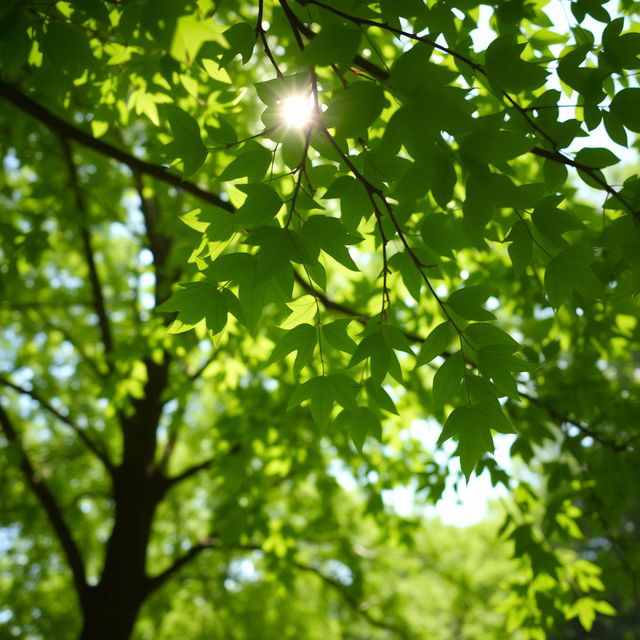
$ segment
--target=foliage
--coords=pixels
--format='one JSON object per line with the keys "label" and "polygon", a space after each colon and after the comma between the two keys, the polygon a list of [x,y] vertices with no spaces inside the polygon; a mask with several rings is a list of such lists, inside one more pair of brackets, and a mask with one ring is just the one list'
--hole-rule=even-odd
{"label": "foliage", "polygon": [[[80,638],[129,638],[137,619],[140,638],[174,624],[168,608],[204,592],[202,634],[269,599],[294,609],[290,637],[314,637],[304,620],[310,608],[339,634],[342,616],[355,614],[384,637],[422,637],[420,616],[394,604],[383,571],[363,567],[357,543],[413,549],[422,544],[421,519],[401,519],[384,507],[383,490],[413,485],[421,503],[438,501],[451,468],[438,463],[416,436],[411,421],[428,416],[443,425],[438,445],[452,440],[465,482],[483,471],[511,491],[512,502],[501,533],[512,542],[518,565],[503,610],[508,633],[537,639],[575,617],[588,630],[598,615],[624,614],[638,604],[637,492],[639,399],[637,357],[640,274],[640,179],[619,157],[640,132],[639,27],[635,3],[621,0],[616,19],[600,0],[572,1],[568,27],[553,22],[554,6],[541,0],[483,5],[472,0],[185,2],[130,0],[11,1],[0,7],[0,91],[4,165],[1,232],[1,441],[5,453],[3,526],[12,547],[12,597],[47,601],[44,593],[60,593],[30,623],[23,619],[25,603],[12,609],[19,637],[82,626]],[[278,580],[226,588],[237,559],[258,552],[251,566]],[[512,458],[527,470],[520,477],[491,458],[498,434],[512,434]],[[353,612],[336,614],[311,583],[312,573]],[[191,568],[216,588],[177,588]],[[347,568],[354,581],[322,571],[331,561]],[[478,26],[492,37],[484,49],[472,40]],[[284,594],[295,587],[315,593],[309,601]],[[344,490],[345,478],[356,479],[356,497]],[[83,623],[69,603],[73,589]],[[275,612],[263,628],[281,626]],[[375,633],[354,627],[353,638]]]}

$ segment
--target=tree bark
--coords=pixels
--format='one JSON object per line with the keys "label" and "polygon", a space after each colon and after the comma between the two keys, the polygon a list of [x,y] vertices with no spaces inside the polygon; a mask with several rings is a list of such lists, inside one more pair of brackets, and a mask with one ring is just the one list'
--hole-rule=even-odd
{"label": "tree bark", "polygon": [[87,605],[84,610],[84,622],[78,640],[129,640],[135,624],[139,609],[142,604],[141,600],[126,600],[116,593],[107,593],[99,587],[95,587],[92,591]]}
{"label": "tree bark", "polygon": [[154,514],[163,494],[163,484],[158,475],[146,473],[136,466],[132,468],[120,467],[116,472],[114,483],[115,517],[113,529],[107,545],[103,570],[99,583],[91,588],[83,609],[84,624],[78,640],[129,640],[138,612],[148,592],[148,580],[145,568],[147,551]]}
{"label": "tree bark", "polygon": [[129,640],[140,608],[149,592],[149,580],[146,573],[146,557],[155,511],[169,485],[155,465],[157,427],[163,407],[162,394],[167,382],[168,360],[162,364],[146,361],[148,377],[143,397],[133,402],[135,410],[132,416],[122,418],[123,439],[124,443],[122,463],[113,472],[114,524],[106,548],[103,570],[98,584],[90,588],[82,607],[84,622],[78,640]]}

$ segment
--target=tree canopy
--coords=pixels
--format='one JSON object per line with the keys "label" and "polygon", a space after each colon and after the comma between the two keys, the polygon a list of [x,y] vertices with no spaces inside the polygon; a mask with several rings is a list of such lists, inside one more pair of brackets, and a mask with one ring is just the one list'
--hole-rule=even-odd
{"label": "tree canopy", "polygon": [[[640,353],[640,185],[635,158],[640,123],[640,22],[637,2],[590,0],[480,3],[474,0],[276,0],[265,2],[138,0],[9,0],[0,7],[0,124],[3,170],[0,187],[0,446],[3,451],[1,521],[0,626],[10,637],[126,640],[132,638],[578,638],[638,638],[639,583]],[[420,515],[453,483],[473,483],[482,472],[507,490],[501,525],[453,531]],[[416,514],[399,516],[386,492],[408,486],[415,494]],[[496,438],[511,438],[511,466],[501,467],[492,455]],[[425,447],[425,421],[441,425],[436,448]]]}

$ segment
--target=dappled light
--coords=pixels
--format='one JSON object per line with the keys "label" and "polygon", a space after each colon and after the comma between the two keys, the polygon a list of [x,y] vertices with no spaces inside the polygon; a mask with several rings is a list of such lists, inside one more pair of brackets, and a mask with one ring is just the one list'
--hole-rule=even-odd
{"label": "dappled light", "polygon": [[10,0],[0,5],[0,638],[27,640],[340,640],[639,640],[640,618],[640,183],[637,154],[640,125],[640,3],[629,0],[498,2],[467,0],[255,0],[251,2],[117,0],[49,1]]}

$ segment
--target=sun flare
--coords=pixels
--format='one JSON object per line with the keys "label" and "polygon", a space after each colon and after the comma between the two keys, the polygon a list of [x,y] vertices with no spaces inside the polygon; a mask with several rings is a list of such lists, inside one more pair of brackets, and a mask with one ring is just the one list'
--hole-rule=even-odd
{"label": "sun flare", "polygon": [[296,94],[288,97],[283,100],[281,110],[282,119],[285,125],[295,128],[302,128],[310,124],[312,119],[313,101],[311,95]]}

